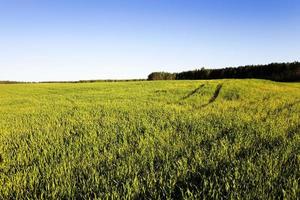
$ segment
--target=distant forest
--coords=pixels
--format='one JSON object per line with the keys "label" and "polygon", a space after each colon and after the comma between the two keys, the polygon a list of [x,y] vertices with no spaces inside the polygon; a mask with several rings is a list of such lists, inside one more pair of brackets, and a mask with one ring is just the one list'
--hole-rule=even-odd
{"label": "distant forest", "polygon": [[[217,69],[206,69],[204,68],[176,73],[162,72],[154,72],[149,75],[147,80],[198,80],[221,79],[228,79],[232,78],[241,79],[249,78],[262,79],[285,82],[300,82],[300,62],[294,62],[290,63],[273,63],[265,65],[249,65],[237,67],[232,67]],[[90,80],[68,81],[54,81],[32,82],[4,81],[0,80],[0,84],[7,84],[30,83],[81,83],[104,82],[115,82],[138,81],[144,81],[147,79],[137,79],[119,80],[115,80]]]}
{"label": "distant forest", "polygon": [[204,68],[190,71],[186,71],[178,73],[158,72],[153,72],[148,76],[148,80],[192,80],[215,79],[228,79],[232,78],[243,79],[247,78],[264,79],[276,81],[289,82],[293,82],[300,81],[300,62],[295,62],[291,63],[273,63],[265,65],[251,65],[236,67],[231,67],[219,69],[206,69]]}

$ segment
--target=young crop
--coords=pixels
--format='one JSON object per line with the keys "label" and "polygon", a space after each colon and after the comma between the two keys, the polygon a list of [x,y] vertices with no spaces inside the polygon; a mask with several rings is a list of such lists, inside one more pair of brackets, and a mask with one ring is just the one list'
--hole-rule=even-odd
{"label": "young crop", "polygon": [[0,85],[0,199],[299,199],[300,195],[299,181],[300,177],[300,83],[278,83],[270,81],[244,79],[239,80],[127,82],[20,84]]}

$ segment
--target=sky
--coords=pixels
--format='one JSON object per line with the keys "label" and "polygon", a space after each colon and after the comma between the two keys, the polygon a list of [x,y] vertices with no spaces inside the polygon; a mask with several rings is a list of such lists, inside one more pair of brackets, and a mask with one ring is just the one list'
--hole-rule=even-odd
{"label": "sky", "polygon": [[90,79],[123,79],[146,78],[149,73],[157,71],[179,72],[203,67],[208,68],[215,68],[253,64],[264,64],[274,62],[287,62],[300,61],[300,0],[105,0],[0,0],[0,80],[33,81],[85,80]]}

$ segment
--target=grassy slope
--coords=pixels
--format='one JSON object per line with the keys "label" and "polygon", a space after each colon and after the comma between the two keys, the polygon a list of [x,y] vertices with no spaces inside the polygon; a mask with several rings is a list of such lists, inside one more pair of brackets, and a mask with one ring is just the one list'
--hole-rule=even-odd
{"label": "grassy slope", "polygon": [[[0,85],[0,199],[17,198],[55,199],[60,198],[144,198],[158,199],[181,198],[230,198],[251,199],[282,198],[295,199],[300,196],[299,180],[300,172],[300,84],[277,83],[259,80],[219,80],[215,81],[176,81],[64,84],[34,84]],[[218,84],[220,90],[216,91]]]}

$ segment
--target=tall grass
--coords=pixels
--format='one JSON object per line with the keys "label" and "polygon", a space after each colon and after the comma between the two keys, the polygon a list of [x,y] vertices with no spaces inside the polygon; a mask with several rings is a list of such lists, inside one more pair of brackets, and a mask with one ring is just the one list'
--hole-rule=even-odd
{"label": "tall grass", "polygon": [[34,84],[0,85],[0,199],[297,199],[300,195],[299,181],[300,177],[300,87],[298,83],[291,84],[257,80],[217,80],[213,81],[175,81],[63,84]]}

